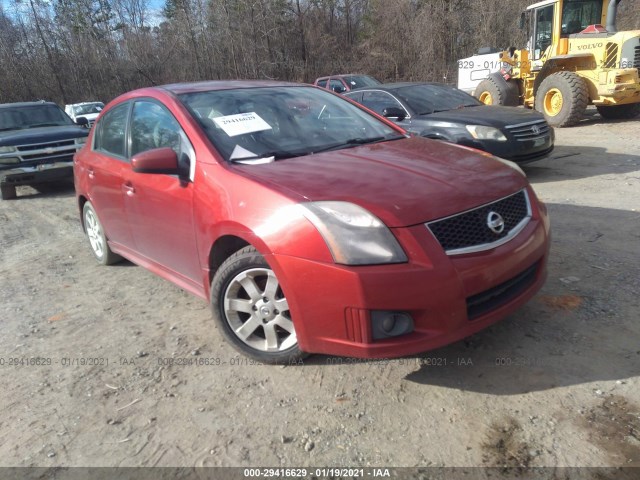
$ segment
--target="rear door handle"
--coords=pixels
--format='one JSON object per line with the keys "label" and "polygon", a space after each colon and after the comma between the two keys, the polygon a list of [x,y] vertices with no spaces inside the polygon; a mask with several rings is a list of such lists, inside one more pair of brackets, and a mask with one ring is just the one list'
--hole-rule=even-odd
{"label": "rear door handle", "polygon": [[123,185],[123,189],[125,193],[129,196],[133,196],[135,193],[135,187],[130,183],[126,183],[124,184]]}
{"label": "rear door handle", "polygon": [[87,170],[89,178],[92,179],[96,178],[95,177],[95,173],[93,168],[89,167]]}

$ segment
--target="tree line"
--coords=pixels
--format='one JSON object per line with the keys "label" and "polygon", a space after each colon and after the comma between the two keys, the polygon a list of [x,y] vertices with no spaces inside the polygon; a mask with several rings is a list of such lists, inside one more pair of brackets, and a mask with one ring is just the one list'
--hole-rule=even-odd
{"label": "tree line", "polygon": [[[457,60],[471,55],[482,47],[525,46],[525,34],[518,27],[521,12],[532,0],[167,0],[161,6],[149,0],[11,0],[0,5],[0,103],[45,99],[62,104],[91,100],[108,101],[123,92],[140,87],[186,81],[221,79],[265,79],[311,82],[318,76],[336,73],[366,73],[384,81],[436,81],[456,83]],[[640,5],[634,0],[624,0],[619,15],[621,28],[640,28]]]}

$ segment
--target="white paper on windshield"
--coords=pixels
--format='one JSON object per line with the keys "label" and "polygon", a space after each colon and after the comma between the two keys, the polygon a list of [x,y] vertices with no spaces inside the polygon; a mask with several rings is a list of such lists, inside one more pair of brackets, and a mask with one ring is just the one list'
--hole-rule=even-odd
{"label": "white paper on windshield", "polygon": [[246,149],[239,145],[236,145],[229,158],[229,160],[234,161],[241,164],[249,164],[253,165],[270,163],[274,161],[276,157],[252,158],[249,157],[256,157],[256,154]]}
{"label": "white paper on windshield", "polygon": [[245,113],[225,116],[214,118],[213,120],[229,137],[272,129],[272,127],[253,111],[248,113]]}

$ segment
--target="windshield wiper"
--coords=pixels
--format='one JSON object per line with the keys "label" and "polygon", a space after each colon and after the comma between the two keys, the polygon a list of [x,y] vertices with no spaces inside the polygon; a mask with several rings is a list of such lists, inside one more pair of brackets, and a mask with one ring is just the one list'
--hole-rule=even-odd
{"label": "windshield wiper", "polygon": [[399,136],[387,137],[383,136],[368,138],[359,137],[346,140],[346,141],[331,145],[309,152],[311,154],[321,153],[324,152],[361,145],[378,143],[388,141],[397,140],[407,138],[403,135],[397,135]]}

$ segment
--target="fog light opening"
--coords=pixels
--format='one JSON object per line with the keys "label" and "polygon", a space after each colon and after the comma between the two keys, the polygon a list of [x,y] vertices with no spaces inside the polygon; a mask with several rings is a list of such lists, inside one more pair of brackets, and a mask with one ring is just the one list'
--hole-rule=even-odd
{"label": "fog light opening", "polygon": [[409,314],[403,312],[385,311],[371,311],[372,337],[375,340],[384,339],[408,334],[414,331],[414,325],[413,320]]}

